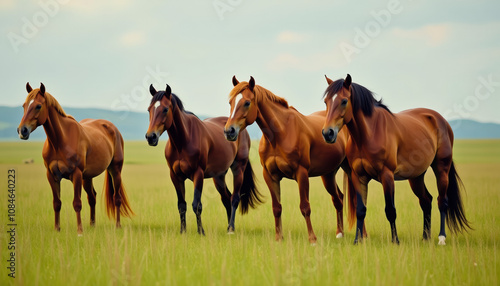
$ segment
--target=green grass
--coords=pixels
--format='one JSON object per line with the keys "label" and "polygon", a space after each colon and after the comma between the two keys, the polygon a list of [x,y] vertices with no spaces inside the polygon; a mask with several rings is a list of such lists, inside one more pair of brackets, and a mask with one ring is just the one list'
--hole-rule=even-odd
{"label": "green grass", "polygon": [[[211,180],[206,180],[203,195],[203,220],[206,236],[201,238],[196,232],[196,219],[190,207],[187,214],[187,233],[180,236],[176,194],[169,178],[163,153],[164,141],[156,148],[148,147],[146,142],[126,142],[126,161],[123,172],[123,180],[136,217],[122,220],[122,229],[115,229],[114,224],[105,215],[102,193],[103,177],[98,177],[94,183],[98,192],[97,225],[93,228],[89,227],[89,208],[84,194],[82,216],[84,223],[84,237],[77,237],[75,214],[72,207],[73,192],[71,184],[65,180],[62,185],[61,233],[53,230],[52,196],[41,156],[42,142],[0,142],[0,182],[4,190],[0,196],[0,242],[1,256],[0,285],[230,285],[326,285],[330,284],[357,285],[499,285],[500,267],[498,259],[500,187],[500,141],[464,141],[456,141],[455,160],[458,171],[466,186],[465,205],[466,213],[475,230],[463,235],[453,235],[448,232],[447,245],[443,247],[437,245],[438,224],[437,192],[431,171],[426,179],[429,190],[434,197],[432,216],[432,241],[422,242],[422,213],[416,198],[405,181],[396,183],[397,227],[401,243],[398,247],[390,242],[390,228],[385,216],[382,190],[379,183],[370,183],[366,223],[369,237],[362,245],[353,246],[354,230],[347,230],[344,239],[335,239],[335,213],[332,203],[319,178],[311,179],[310,199],[312,210],[312,222],[319,242],[314,246],[309,245],[304,219],[300,213],[297,184],[289,180],[282,180],[283,225],[285,240],[279,243],[274,241],[274,222],[269,194],[261,175],[262,169],[256,152],[257,144],[253,142],[251,158],[261,191],[267,202],[245,216],[237,215],[235,235],[226,235],[227,220],[219,196]],[[15,167],[17,176],[16,199],[16,279],[7,277],[7,171]],[[188,207],[193,197],[191,182],[186,182]],[[22,160],[34,158],[35,164],[23,165]],[[227,180],[231,190],[231,175],[227,175]]]}

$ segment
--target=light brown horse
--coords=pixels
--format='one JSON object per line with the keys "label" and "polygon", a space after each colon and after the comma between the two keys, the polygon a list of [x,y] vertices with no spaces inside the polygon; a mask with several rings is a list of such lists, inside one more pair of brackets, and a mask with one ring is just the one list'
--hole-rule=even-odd
{"label": "light brown horse", "polygon": [[124,156],[122,137],[118,130],[111,122],[104,120],[85,119],[79,122],[64,112],[62,108],[52,95],[45,91],[45,87],[42,83],[40,89],[33,89],[27,82],[26,87],[28,95],[24,104],[24,114],[18,128],[19,137],[24,140],[28,140],[30,133],[42,124],[47,136],[43,149],[42,154],[47,172],[47,177],[53,193],[53,206],[55,213],[55,230],[60,231],[60,211],[61,207],[60,190],[60,182],[63,178],[72,181],[74,188],[74,196],[73,205],[77,218],[77,233],[82,236],[83,230],[80,213],[82,207],[81,196],[82,183],[88,197],[88,202],[90,206],[90,225],[95,226],[95,215],[96,193],[92,182],[93,178],[106,171],[105,196],[108,217],[116,217],[116,227],[120,227],[120,215],[128,217],[133,214],[122,184],[121,173]]}
{"label": "light brown horse", "polygon": [[[151,84],[150,92],[153,97],[148,109],[150,122],[146,137],[149,145],[156,146],[160,137],[165,130],[170,136],[165,148],[165,155],[170,171],[170,176],[176,190],[181,224],[180,232],[184,233],[186,229],[186,221],[185,180],[190,179],[194,184],[194,197],[192,206],[197,218],[198,233],[205,235],[201,220],[202,206],[201,198],[204,178],[212,178],[217,189],[221,196],[222,203],[226,209],[228,221],[228,233],[233,233],[235,229],[235,213],[241,201],[240,211],[244,214],[248,211],[249,206],[253,208],[262,201],[254,181],[255,179],[249,159],[250,139],[249,135],[246,131],[237,142],[229,142],[224,139],[223,128],[227,118],[223,117],[210,118],[202,121],[193,114],[185,110],[182,101],[172,92],[168,84],[165,91],[157,91]],[[230,167],[233,174],[234,192],[232,196],[226,185],[225,176]]]}
{"label": "light brown horse", "polygon": [[[350,202],[356,203],[357,230],[355,244],[358,240],[358,234],[363,227],[366,213],[368,182],[373,179],[381,182],[384,190],[386,216],[390,224],[393,243],[399,243],[396,227],[396,211],[394,203],[394,180],[409,180],[411,188],[420,201],[420,205],[423,211],[424,222],[423,239],[430,239],[432,197],[425,186],[424,177],[429,165],[434,170],[439,193],[438,202],[441,218],[441,224],[439,236],[439,245],[445,245],[445,218],[452,232],[470,229],[469,221],[466,219],[460,192],[461,181],[456,171],[452,158],[453,132],[447,121],[435,111],[422,108],[408,110],[395,114],[391,113],[387,107],[375,99],[370,91],[361,85],[352,82],[350,75],[334,82],[327,77],[328,87],[325,93],[325,101],[327,109],[327,114],[322,133],[328,143],[336,142],[337,134],[345,124],[351,136],[346,149],[348,159],[352,169],[352,179],[357,195],[349,191]],[[350,223],[354,215],[354,206],[351,206]]]}
{"label": "light brown horse", "polygon": [[345,158],[344,147],[347,141],[347,132],[342,132],[339,136],[338,144],[332,146],[325,143],[320,133],[322,125],[325,119],[325,111],[320,111],[305,117],[294,108],[289,106],[285,99],[277,96],[267,89],[255,84],[253,77],[247,82],[240,82],[233,76],[234,87],[230,94],[231,114],[226,124],[225,129],[226,138],[232,141],[237,140],[247,126],[256,122],[264,134],[260,141],[259,152],[263,169],[264,178],[270,190],[275,221],[276,240],[283,240],[281,214],[282,212],[280,182],[284,178],[294,179],[299,184],[300,204],[300,210],[306,221],[310,243],[316,243],[316,237],[310,219],[311,210],[309,200],[309,177],[321,176],[326,189],[331,196],[337,213],[337,237],[343,237],[343,196],[338,187],[335,180],[335,175],[340,166],[350,174],[349,166]]}

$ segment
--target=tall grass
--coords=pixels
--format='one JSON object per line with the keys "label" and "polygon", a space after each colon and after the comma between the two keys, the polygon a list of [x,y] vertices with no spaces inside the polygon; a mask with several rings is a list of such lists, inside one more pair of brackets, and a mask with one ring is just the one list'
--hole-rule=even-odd
{"label": "tall grass", "polygon": [[[439,219],[436,200],[437,192],[432,172],[427,173],[426,182],[429,190],[434,197],[432,215],[432,241],[422,241],[423,216],[417,200],[406,181],[396,183],[397,227],[401,243],[398,247],[390,242],[390,228],[385,216],[382,190],[379,183],[370,183],[366,224],[369,237],[362,245],[353,246],[354,230],[347,230],[344,239],[335,239],[335,212],[332,203],[319,178],[311,179],[310,198],[312,210],[312,223],[319,241],[314,247],[309,244],[304,220],[299,209],[298,187],[294,181],[282,180],[282,193],[284,242],[274,242],[274,223],[269,192],[261,176],[262,171],[256,150],[257,143],[253,142],[251,158],[261,192],[266,198],[266,203],[245,216],[237,215],[235,235],[226,235],[227,219],[219,195],[211,181],[206,179],[203,192],[203,220],[206,236],[201,238],[196,232],[196,219],[190,207],[187,214],[187,233],[181,236],[176,194],[169,178],[162,147],[152,148],[144,142],[126,142],[126,161],[123,172],[124,183],[136,216],[122,221],[122,229],[115,229],[114,224],[105,215],[102,193],[103,179],[101,175],[94,182],[98,195],[97,222],[94,228],[89,227],[89,208],[83,192],[83,206],[84,237],[76,237],[76,217],[72,207],[73,194],[72,185],[66,180],[62,185],[61,233],[53,230],[52,196],[41,157],[42,142],[22,142],[0,143],[0,183],[6,187],[7,168],[17,169],[16,242],[17,273],[15,279],[9,278],[6,270],[7,250],[7,191],[0,195],[0,240],[1,258],[0,285],[259,285],[323,285],[327,284],[366,285],[498,285],[500,275],[498,258],[500,187],[500,141],[457,141],[455,149],[455,163],[467,189],[464,197],[466,214],[476,230],[462,235],[448,235],[447,246],[437,246]],[[189,205],[193,198],[192,182],[186,181],[186,199]],[[34,157],[35,164],[23,165],[21,160]],[[232,192],[231,172],[226,179]]]}

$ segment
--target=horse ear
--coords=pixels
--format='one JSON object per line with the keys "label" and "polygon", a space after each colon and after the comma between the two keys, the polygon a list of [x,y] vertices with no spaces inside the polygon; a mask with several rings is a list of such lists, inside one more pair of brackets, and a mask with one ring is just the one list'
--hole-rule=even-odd
{"label": "horse ear", "polygon": [[239,84],[239,82],[234,75],[232,79],[233,86],[237,86],[235,85]]}
{"label": "horse ear", "polygon": [[326,80],[328,84],[329,85],[333,83],[333,81],[325,75]]}
{"label": "horse ear", "polygon": [[346,79],[344,81],[343,86],[347,89],[349,88],[352,82],[351,76],[348,74],[347,73]]}
{"label": "horse ear", "polygon": [[255,81],[253,77],[251,76],[250,80],[249,81],[249,88],[251,92],[252,90],[252,93],[255,86]]}
{"label": "horse ear", "polygon": [[29,93],[33,90],[28,81],[26,84],[26,89],[28,93]]}
{"label": "horse ear", "polygon": [[166,99],[170,99],[171,95],[171,89],[169,85],[167,83],[166,87],[165,96],[168,98]]}
{"label": "horse ear", "polygon": [[150,91],[150,93],[153,97],[157,92],[155,88],[154,88],[152,84],[151,84],[149,89]]}
{"label": "horse ear", "polygon": [[45,87],[43,83],[41,83],[40,88],[40,92],[43,97],[45,94]]}

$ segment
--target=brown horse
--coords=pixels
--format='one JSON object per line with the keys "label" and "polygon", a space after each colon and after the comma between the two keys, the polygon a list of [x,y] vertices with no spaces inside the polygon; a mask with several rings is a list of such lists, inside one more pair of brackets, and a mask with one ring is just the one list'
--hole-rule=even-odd
{"label": "brown horse", "polygon": [[[201,198],[204,178],[212,178],[217,189],[221,196],[222,203],[226,209],[228,221],[228,233],[234,233],[235,213],[241,201],[241,213],[246,214],[249,206],[253,208],[262,201],[255,184],[253,171],[249,160],[250,138],[247,132],[236,142],[226,142],[223,133],[223,128],[227,118],[223,117],[212,118],[202,121],[193,114],[185,110],[182,102],[175,94],[171,93],[171,88],[167,84],[166,91],[157,91],[151,84],[150,92],[153,97],[148,109],[150,122],[146,137],[150,146],[156,146],[162,133],[166,130],[169,136],[165,149],[165,155],[170,171],[171,180],[175,187],[178,199],[178,206],[181,222],[181,233],[186,232],[186,221],[185,180],[190,179],[194,184],[194,197],[192,206],[197,218],[198,233],[205,235],[201,219],[202,207]],[[232,196],[226,185],[225,176],[230,167],[233,173],[234,191]]]}
{"label": "brown horse", "polygon": [[47,138],[44,145],[42,154],[47,172],[47,177],[53,193],[53,206],[55,213],[55,230],[60,231],[60,211],[61,207],[60,192],[60,182],[63,178],[72,181],[74,188],[74,196],[73,205],[77,218],[77,233],[82,236],[83,230],[80,213],[82,207],[81,196],[82,183],[87,194],[90,207],[90,223],[93,227],[95,223],[95,215],[96,193],[92,182],[93,178],[106,171],[106,178],[105,191],[107,212],[108,216],[116,217],[116,227],[120,227],[120,215],[128,217],[133,214],[122,184],[121,173],[124,156],[122,136],[114,125],[108,121],[102,120],[85,119],[79,122],[65,113],[53,96],[46,92],[43,83],[39,89],[33,89],[27,82],[26,87],[28,95],[24,104],[24,114],[18,129],[19,137],[24,140],[28,139],[30,134],[39,126],[43,125]]}
{"label": "brown horse", "polygon": [[394,203],[394,180],[409,180],[411,188],[420,201],[424,219],[423,238],[430,239],[432,197],[425,186],[424,177],[429,165],[434,170],[439,193],[438,202],[441,218],[441,224],[439,236],[439,245],[445,245],[445,218],[451,231],[455,232],[470,229],[469,223],[465,216],[460,191],[461,181],[456,171],[452,158],[453,132],[447,121],[435,111],[421,108],[408,110],[394,114],[380,101],[376,100],[367,88],[352,82],[350,75],[345,78],[334,82],[327,77],[328,87],[325,93],[325,101],[327,108],[327,115],[323,130],[324,139],[329,143],[336,142],[337,134],[345,124],[351,136],[346,149],[347,155],[352,171],[351,177],[357,194],[356,199],[353,191],[348,193],[352,203],[350,217],[351,224],[354,216],[354,204],[356,204],[357,230],[355,244],[358,240],[358,234],[363,226],[366,213],[368,182],[373,179],[381,182],[384,190],[386,216],[390,224],[393,243],[399,243],[396,227],[396,211]]}
{"label": "brown horse", "polygon": [[247,82],[240,82],[233,76],[234,88],[230,93],[231,115],[225,126],[226,139],[233,141],[238,139],[238,134],[242,134],[246,127],[256,121],[263,132],[259,147],[259,151],[265,180],[270,190],[275,221],[276,240],[283,240],[281,216],[282,210],[280,199],[280,182],[283,177],[298,181],[300,197],[300,210],[306,221],[310,242],[315,244],[316,240],[310,218],[311,210],[309,200],[309,177],[321,176],[326,189],[331,196],[337,212],[337,237],[343,237],[343,195],[336,184],[335,177],[337,170],[341,167],[350,172],[349,166],[345,158],[344,147],[347,141],[347,132],[342,132],[339,137],[339,144],[332,146],[325,143],[320,133],[322,125],[325,119],[325,111],[320,111],[305,117],[294,108],[289,106],[285,99],[277,96],[268,90],[255,84],[253,77]]}

